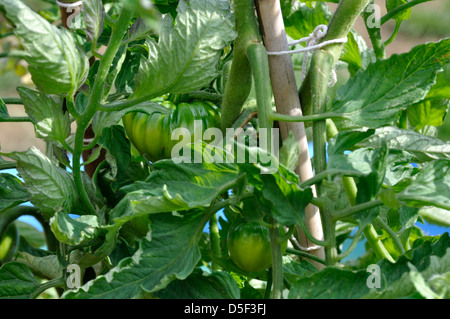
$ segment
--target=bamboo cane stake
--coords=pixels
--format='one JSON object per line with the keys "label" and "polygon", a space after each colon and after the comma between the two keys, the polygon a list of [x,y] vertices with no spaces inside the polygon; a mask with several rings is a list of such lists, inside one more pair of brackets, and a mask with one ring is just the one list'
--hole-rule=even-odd
{"label": "bamboo cane stake", "polygon": [[[276,56],[270,55],[269,62],[271,81],[277,112],[283,114],[301,116],[302,114],[292,62],[290,55],[280,55]],[[272,52],[289,50],[279,0],[255,0],[260,26],[264,44],[267,50]],[[305,181],[313,177],[313,172],[309,152],[304,123],[300,122],[280,122],[280,132],[283,139],[287,138],[290,130],[294,133],[298,141],[301,152],[295,172],[299,175],[300,181]],[[305,222],[309,231],[316,239],[323,240],[323,232],[322,225],[318,208],[310,204],[306,208],[305,213]],[[298,228],[298,240],[301,246],[317,257],[324,259],[325,255],[324,248],[322,247],[315,249],[316,245],[308,240],[306,236],[300,228]],[[318,269],[322,269],[325,265],[311,261]],[[315,196],[315,190],[313,187],[313,192]]]}

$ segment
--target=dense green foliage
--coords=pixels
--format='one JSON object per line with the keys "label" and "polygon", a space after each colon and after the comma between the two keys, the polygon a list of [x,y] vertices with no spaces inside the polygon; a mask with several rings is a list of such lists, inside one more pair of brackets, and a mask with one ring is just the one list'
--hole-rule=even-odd
{"label": "dense green foliage", "polygon": [[[131,0],[83,0],[83,9],[68,29],[61,26],[59,8],[50,0],[37,12],[20,0],[0,0],[0,11],[7,20],[0,25],[0,42],[10,37],[20,40],[17,48],[2,55],[12,61],[26,60],[33,85],[17,87],[19,98],[0,98],[0,122],[29,121],[34,127],[36,136],[47,143],[46,154],[34,147],[22,152],[2,152],[0,158],[0,298],[269,298],[450,298],[450,239],[448,233],[428,237],[419,227],[424,221],[450,227],[450,144],[437,137],[437,127],[443,125],[450,103],[450,38],[419,45],[407,52],[386,57],[378,26],[368,27],[373,50],[348,23],[349,17],[368,16],[360,10],[373,1],[365,0],[341,1],[335,15],[324,2],[280,0],[288,38],[297,39],[308,36],[318,24],[329,24],[329,37],[343,32],[348,43],[329,46],[315,52],[304,82],[298,88],[305,116],[289,116],[276,113],[270,85],[267,56],[261,40],[253,0],[192,0],[143,2]],[[306,121],[315,149],[315,177],[301,181],[294,171],[300,151],[293,135],[281,142],[280,153],[271,153],[255,142],[263,140],[263,129],[277,127],[277,121]],[[243,128],[249,133],[243,140],[236,130],[222,142],[208,144],[209,139],[190,144],[193,162],[180,162],[170,157],[172,129],[182,126],[191,129],[194,119],[203,120],[204,127]],[[402,21],[409,18],[412,5],[401,1],[386,1],[387,19],[393,19],[398,27],[389,41],[393,41]],[[305,222],[305,208],[311,204],[319,207],[323,222],[324,239],[314,239]],[[259,227],[261,241],[232,232],[243,220]],[[325,259],[317,257],[298,243],[298,228],[316,246],[324,247]],[[32,215],[43,225],[44,233],[27,227],[16,219],[25,215]],[[23,103],[27,117],[10,117],[9,105]],[[338,66],[339,81],[334,89],[327,88],[329,73]],[[161,100],[170,95],[185,98],[188,103],[168,106]],[[80,287],[71,286],[73,264],[80,268]],[[302,54],[292,57],[297,76],[302,70]],[[356,246],[365,248],[363,254],[351,255]],[[93,175],[82,168],[95,164]],[[19,237],[14,239],[12,227],[16,227]],[[20,177],[13,176],[10,170],[16,169]],[[89,129],[94,137],[85,138]]]}

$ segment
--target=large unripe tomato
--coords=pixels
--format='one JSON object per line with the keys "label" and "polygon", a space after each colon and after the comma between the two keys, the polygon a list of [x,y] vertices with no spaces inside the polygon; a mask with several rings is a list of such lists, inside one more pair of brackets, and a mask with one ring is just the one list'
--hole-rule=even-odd
{"label": "large unripe tomato", "polygon": [[[268,228],[258,223],[253,223],[248,222],[244,223],[239,223],[232,227],[228,235],[227,245],[231,260],[240,268],[243,270],[251,272],[256,272],[261,271],[270,267],[272,263],[271,252],[270,237]],[[283,254],[287,247],[287,242],[282,243],[282,248]]]}
{"label": "large unripe tomato", "polygon": [[[209,102],[203,102],[183,103],[175,104],[170,101],[164,101],[161,104],[171,110],[171,114],[165,114],[156,111],[150,114],[139,112],[135,112],[127,113],[122,119],[127,134],[130,140],[139,152],[152,162],[162,159],[170,158],[172,149],[176,144],[182,141],[187,143],[197,141],[195,137],[202,137],[205,130],[212,127],[218,127],[220,118],[218,108],[213,104]],[[185,128],[189,130],[191,137],[190,141],[181,140],[171,140],[172,131],[177,128]],[[200,126],[194,127],[194,121],[201,120],[201,132],[194,132],[195,127],[198,131]]]}

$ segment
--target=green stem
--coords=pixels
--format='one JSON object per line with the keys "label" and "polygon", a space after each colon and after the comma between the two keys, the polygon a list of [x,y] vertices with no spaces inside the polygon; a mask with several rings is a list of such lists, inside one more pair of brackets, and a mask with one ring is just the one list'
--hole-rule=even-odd
{"label": "green stem", "polygon": [[10,117],[6,118],[0,118],[0,122],[31,122],[31,119],[28,117]]}
{"label": "green stem", "polygon": [[391,19],[395,17],[395,16],[403,11],[421,3],[427,2],[432,0],[413,0],[406,2],[385,14],[380,20],[380,24],[382,25],[384,24]]}
{"label": "green stem", "polygon": [[344,190],[351,205],[351,206],[355,206],[356,205],[356,201],[357,187],[353,177],[345,176],[344,176],[342,180]]}
{"label": "green stem", "polygon": [[[386,57],[385,49],[385,45],[382,40],[380,26],[376,25],[369,25],[369,19],[372,14],[373,16],[373,12],[367,11],[367,6],[366,9],[362,12],[362,16],[368,33],[374,50],[375,56],[379,59],[385,59]],[[371,0],[369,4],[370,6],[371,4],[373,8],[375,8],[374,4],[374,0]]]}
{"label": "green stem", "polygon": [[25,215],[29,215],[35,217],[42,226],[44,230],[44,234],[46,239],[47,249],[50,251],[56,251],[57,245],[57,241],[52,232],[49,225],[39,213],[38,209],[33,206],[24,206],[20,205],[8,209],[1,213],[0,224],[0,239],[6,230],[7,226],[12,222],[18,218]]}
{"label": "green stem", "polygon": [[138,98],[121,101],[117,101],[112,103],[106,104],[108,105],[102,104],[100,105],[98,110],[100,111],[111,112],[120,111],[126,108],[137,105],[148,100],[150,100],[161,95],[161,94],[158,93],[152,96],[146,96]]}
{"label": "green stem", "polygon": [[273,279],[272,281],[272,268],[269,268],[268,270],[268,274],[267,278],[266,287],[263,299],[269,299],[271,295]]}
{"label": "green stem", "polygon": [[32,294],[31,297],[31,299],[35,299],[43,292],[51,288],[58,287],[64,287],[65,283],[64,278],[58,278],[54,279],[44,283],[37,288]]}
{"label": "green stem", "polygon": [[227,128],[231,128],[236,119],[239,115],[244,104],[251,90],[252,84],[251,70],[246,51],[249,44],[254,43],[258,43],[259,34],[255,16],[255,9],[253,0],[234,0],[234,11],[236,28],[238,35],[234,42],[233,57],[230,73],[224,89],[221,111],[221,128],[224,133]]}
{"label": "green stem", "polygon": [[290,248],[286,248],[286,253],[288,253],[300,256],[315,261],[324,265],[326,265],[326,261],[314,255],[307,253],[306,252]]}
{"label": "green stem", "polygon": [[258,118],[258,125],[260,129],[263,128],[268,129],[268,150],[271,149],[270,145],[271,139],[270,132],[270,128],[272,128],[272,123],[270,115],[272,111],[270,75],[269,67],[269,63],[266,48],[261,44],[255,43],[249,45],[247,48],[247,55],[250,62],[252,75],[254,80],[255,92],[257,102]]}
{"label": "green stem", "polygon": [[13,35],[14,35],[14,32],[10,31],[11,32],[7,32],[3,34],[0,34],[0,39]]}
{"label": "green stem", "polygon": [[378,225],[387,232],[392,239],[395,247],[401,254],[405,254],[405,250],[396,233],[379,217],[377,217],[376,220],[375,220]]}
{"label": "green stem", "polygon": [[378,258],[385,259],[393,263],[395,263],[395,261],[386,249],[382,242],[381,241],[378,237],[378,235],[373,225],[371,224],[364,229],[364,234],[370,246],[371,246]]}
{"label": "green stem", "polygon": [[335,221],[340,220],[351,217],[356,214],[363,211],[384,205],[382,201],[378,199],[377,199],[375,200],[374,200],[353,206],[344,210],[340,211],[333,212],[332,217]]}
{"label": "green stem", "polygon": [[321,121],[334,118],[338,119],[339,118],[349,118],[350,116],[349,114],[345,113],[325,113],[308,115],[296,116],[282,114],[274,112],[270,114],[270,119],[273,121],[297,122],[298,122]]}
{"label": "green stem", "polygon": [[282,299],[283,285],[283,274],[282,255],[282,251],[281,244],[279,241],[280,232],[279,229],[280,226],[277,222],[273,221],[273,226],[269,229],[271,245],[272,263],[272,284],[271,299]]}
{"label": "green stem", "polygon": [[90,123],[95,113],[98,111],[100,103],[102,99],[104,83],[115,56],[121,44],[122,39],[129,26],[133,13],[124,7],[112,32],[108,46],[100,63],[96,78],[92,88],[92,92],[84,112],[82,113],[77,121],[77,130],[75,136],[75,143],[73,157],[73,175],[76,188],[80,197],[81,202],[89,214],[95,215],[96,211],[89,199],[89,198],[83,186],[81,175],[81,165],[80,161],[84,143],[84,134]]}
{"label": "green stem", "polygon": [[[219,230],[217,218],[216,214],[215,214],[210,218],[209,222],[210,234],[210,242],[212,255],[216,257],[221,258],[220,238],[219,234]],[[212,270],[220,270],[220,266],[215,263],[213,258],[212,261]]]}
{"label": "green stem", "polygon": [[9,51],[0,53],[0,58],[8,57],[9,58],[24,58],[30,55],[25,51],[17,50],[11,50],[13,51]]}
{"label": "green stem", "polygon": [[354,249],[357,245],[357,244],[360,240],[363,232],[361,229],[358,229],[358,230],[354,236],[350,245],[345,251],[337,256],[337,261],[339,261],[348,256]]}
{"label": "green stem", "polygon": [[4,98],[0,98],[5,104],[11,104],[22,105],[24,104],[21,98],[15,97],[2,97]]}
{"label": "green stem", "polygon": [[384,46],[388,46],[395,38],[398,33],[398,32],[400,28],[401,22],[396,20],[396,22],[394,30],[390,37],[384,42]]}
{"label": "green stem", "polygon": [[222,100],[222,95],[218,94],[200,91],[195,91],[197,92],[193,92],[189,93],[189,98],[194,100],[205,101],[209,101],[213,103],[218,106],[221,106]]}
{"label": "green stem", "polygon": [[8,161],[0,163],[0,170],[15,169],[17,167],[17,163],[12,161]]}
{"label": "green stem", "polygon": [[[369,2],[371,0],[346,0],[344,1],[340,1],[338,6],[331,20],[328,25],[328,30],[327,35],[323,38],[321,42],[329,40],[347,37],[347,36],[355,22]],[[299,93],[304,116],[305,115],[311,115],[311,89],[310,74],[308,72],[300,88]],[[334,65],[338,62],[343,46],[343,43],[331,44],[321,49],[333,54],[334,59]]]}
{"label": "green stem", "polygon": [[[311,101],[313,114],[322,114],[326,111],[327,103],[328,80],[334,63],[333,55],[323,50],[318,50],[313,55],[311,63],[311,93],[312,97]],[[327,166],[326,153],[327,132],[326,125],[326,119],[313,122],[313,139],[314,157],[313,159],[315,174],[319,174],[325,171]],[[335,223],[331,217],[331,213],[327,205],[326,206],[319,209],[320,213],[325,241],[329,241],[329,246],[325,248],[325,257],[328,265],[333,265],[337,251],[335,239]],[[316,187],[318,197],[322,197],[325,195],[320,182],[317,182]]]}
{"label": "green stem", "polygon": [[[357,191],[356,183],[352,177],[343,177],[343,186],[350,203],[353,207],[340,212],[336,212],[332,215],[335,220],[344,219],[348,217],[352,217],[354,214],[373,208],[383,205],[382,201],[378,199],[356,205]],[[394,262],[393,258],[390,255],[379,238],[374,227],[370,223],[364,230],[364,234],[369,244],[379,258],[384,258],[392,262]]]}

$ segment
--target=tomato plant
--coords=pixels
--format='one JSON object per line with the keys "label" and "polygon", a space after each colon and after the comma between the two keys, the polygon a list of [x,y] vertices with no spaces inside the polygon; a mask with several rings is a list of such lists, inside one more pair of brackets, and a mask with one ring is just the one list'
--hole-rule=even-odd
{"label": "tomato plant", "polygon": [[[5,148],[10,138],[1,135],[0,170],[0,238],[16,224],[18,234],[15,249],[7,247],[0,270],[0,298],[122,299],[141,298],[157,299],[350,298],[449,298],[450,146],[438,133],[448,115],[450,96],[450,38],[417,45],[405,53],[389,55],[386,50],[414,9],[426,0],[386,1],[387,13],[380,18],[374,0],[315,1],[267,0],[171,0],[141,1],[133,0],[33,1],[33,8],[23,0],[0,0],[0,74],[16,69],[22,80],[14,95],[0,97],[0,125],[30,124],[46,149],[33,146],[24,151]],[[427,235],[423,229],[424,222],[447,227],[438,234]],[[43,229],[26,228],[19,219],[32,215]],[[380,36],[389,20],[397,25],[386,41]],[[362,16],[368,39],[357,32],[353,24]],[[12,109],[22,104],[26,115],[16,116]],[[184,156],[171,156],[176,146]],[[181,135],[173,137],[176,128],[184,128]]]}

